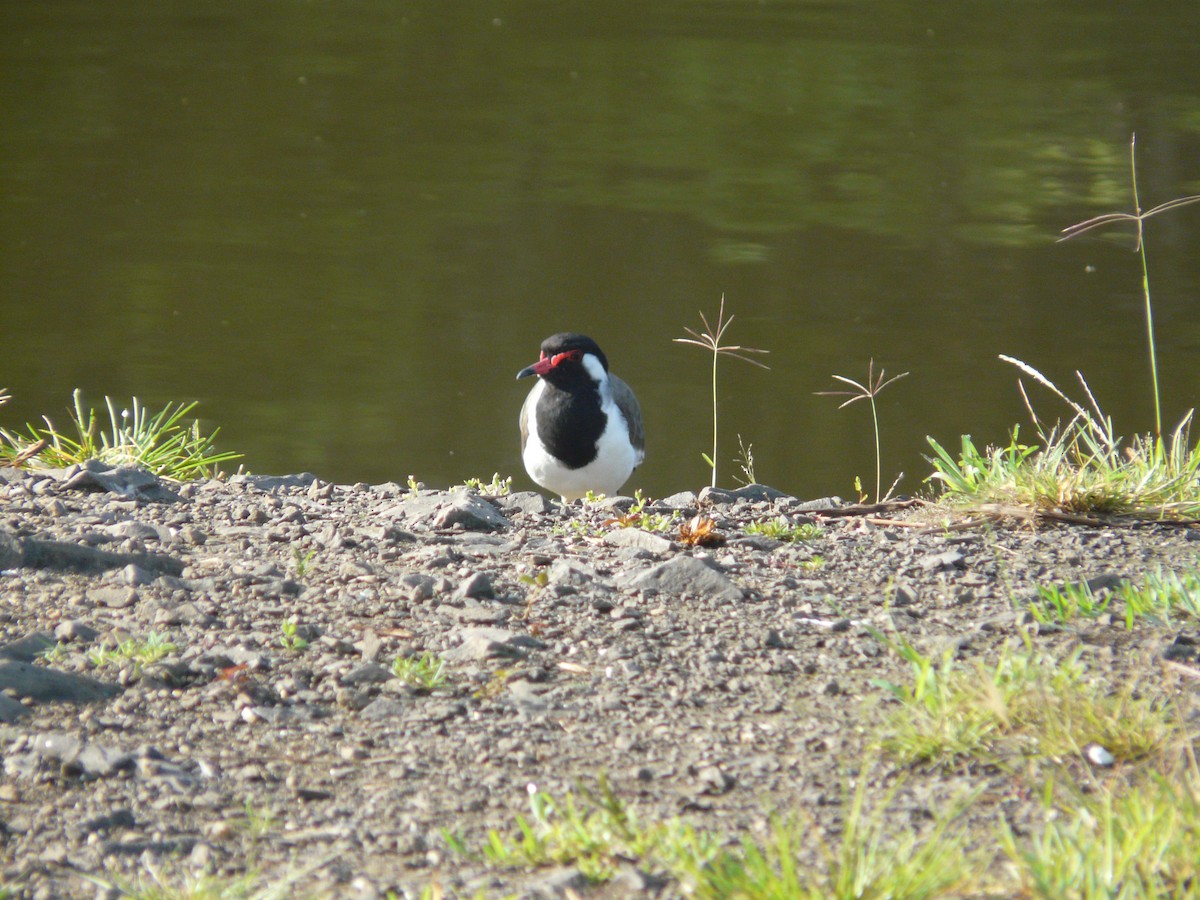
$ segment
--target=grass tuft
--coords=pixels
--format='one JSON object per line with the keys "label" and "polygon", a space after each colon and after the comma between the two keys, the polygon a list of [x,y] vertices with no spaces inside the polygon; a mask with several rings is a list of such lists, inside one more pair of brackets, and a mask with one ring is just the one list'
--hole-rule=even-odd
{"label": "grass tuft", "polygon": [[1189,446],[1190,412],[1168,438],[1137,436],[1127,444],[1114,430],[1111,419],[1105,416],[1083,377],[1076,372],[1089,406],[1077,403],[1033,367],[1002,354],[1000,358],[1012,364],[1067,403],[1075,414],[1065,425],[1045,426],[1033,409],[1022,381],[1017,382],[1038,435],[1034,444],[1021,443],[1018,427],[1013,429],[1008,447],[979,450],[969,435],[963,436],[957,459],[933,438],[926,438],[936,455],[927,458],[935,470],[928,480],[940,481],[949,499],[977,503],[994,503],[1026,508],[1036,512],[1075,515],[1106,514],[1158,519],[1188,519],[1200,516],[1200,449]]}
{"label": "grass tuft", "polygon": [[1194,896],[1200,881],[1200,778],[1194,764],[1181,778],[1153,777],[1122,792],[1106,784],[1094,795],[1082,797],[1074,808],[1049,810],[1043,829],[1026,840],[1018,838],[1006,823],[1000,824],[1000,843],[1005,853],[1015,865],[1023,886],[1022,895],[1056,900],[1063,897],[1165,898]]}
{"label": "grass tuft", "polygon": [[878,679],[872,683],[889,691],[901,704],[882,731],[881,746],[903,764],[923,763],[950,769],[970,759],[999,764],[1021,759],[1032,760],[1080,754],[1087,745],[1097,743],[1119,760],[1137,759],[1163,749],[1178,729],[1163,703],[1139,696],[1136,684],[1110,685],[1092,677],[1080,661],[1081,649],[1061,659],[1033,649],[1027,635],[1022,646],[1006,645],[994,665],[979,661],[969,666],[958,666],[950,649],[938,660],[920,653],[904,639],[894,640],[875,634],[910,664],[911,682],[902,685]]}
{"label": "grass tuft", "polygon": [[824,529],[820,524],[812,523],[792,524],[784,515],[773,519],[765,519],[751,523],[745,527],[745,533],[752,535],[757,535],[787,542],[801,542],[815,539],[824,535]]}
{"label": "grass tuft", "polygon": [[209,477],[217,472],[220,464],[239,458],[240,454],[216,451],[214,445],[219,429],[205,436],[194,419],[189,426],[184,420],[197,403],[170,403],[153,415],[134,397],[129,408],[118,409],[112,398],[105,397],[109,423],[103,431],[94,408],[85,409],[81,390],[73,393],[72,425],[76,436],[61,432],[48,417],[43,417],[45,427],[27,424],[23,433],[0,428],[0,459],[14,465],[31,465],[48,468],[61,468],[93,459],[117,465],[140,466],[155,474],[181,480]]}
{"label": "grass tuft", "polygon": [[419,656],[397,657],[392,666],[393,674],[407,684],[422,691],[433,691],[446,686],[449,679],[444,670],[445,662],[435,654],[427,652]]}

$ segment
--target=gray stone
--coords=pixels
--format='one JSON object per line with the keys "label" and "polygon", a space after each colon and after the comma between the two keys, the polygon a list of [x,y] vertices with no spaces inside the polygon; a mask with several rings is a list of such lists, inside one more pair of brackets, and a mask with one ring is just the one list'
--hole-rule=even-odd
{"label": "gray stone", "polygon": [[0,694],[0,723],[9,724],[30,713],[29,709],[19,702],[3,694]]}
{"label": "gray stone", "polygon": [[81,769],[84,776],[92,778],[105,778],[110,777],[120,770],[132,768],[134,764],[134,756],[130,753],[94,742],[88,742],[77,755],[74,762]]}
{"label": "gray stone", "polygon": [[297,474],[280,476],[239,474],[230,476],[227,482],[232,485],[246,485],[264,492],[275,492],[282,488],[308,488],[318,483],[318,476],[306,472]]}
{"label": "gray stone", "polygon": [[411,601],[420,601],[432,598],[435,593],[435,581],[431,576],[418,573],[410,573],[398,578],[398,584],[405,589],[406,597]]}
{"label": "gray stone", "polygon": [[695,557],[679,556],[634,576],[625,583],[631,589],[676,595],[687,594],[712,597],[723,600],[738,600],[744,598],[744,592],[713,564]]}
{"label": "gray stone", "polygon": [[700,502],[710,502],[717,505],[726,505],[741,500],[746,500],[752,502],[772,501],[780,499],[795,499],[791,495],[767,485],[755,484],[749,484],[735,490],[728,490],[719,488],[707,487],[702,490],[699,497]]}
{"label": "gray stone", "polygon": [[433,519],[433,524],[437,529],[459,527],[465,530],[482,531],[495,531],[510,527],[512,523],[489,503],[474,496],[460,493],[455,495],[452,502],[438,511]]}
{"label": "gray stone", "polygon": [[0,659],[0,690],[13,692],[19,697],[26,697],[38,702],[56,702],[87,703],[105,699],[121,692],[117,686],[97,681],[87,677],[29,664],[21,661]]}
{"label": "gray stone", "polygon": [[549,514],[555,506],[543,495],[533,491],[522,491],[500,498],[501,507],[506,514],[511,515],[518,513],[525,514]]}
{"label": "gray stone", "polygon": [[100,586],[88,590],[87,598],[95,604],[112,609],[124,609],[133,606],[138,602],[139,596],[136,590],[131,587]]}
{"label": "gray stone", "polygon": [[360,715],[369,719],[388,719],[402,717],[412,710],[413,705],[392,697],[381,696],[376,698],[361,709]]}
{"label": "gray stone", "polygon": [[114,553],[79,544],[31,539],[20,541],[23,551],[21,565],[30,568],[92,573],[121,568],[133,564],[150,571],[178,576],[184,571],[182,561],[162,554],[140,553]]}
{"label": "gray stone", "polygon": [[531,636],[517,634],[505,629],[489,627],[464,628],[459,646],[446,651],[442,655],[447,661],[464,662],[471,661],[480,662],[494,658],[524,658],[527,649],[542,649],[544,644]]}
{"label": "gray stone", "polygon": [[96,490],[116,493],[129,498],[160,502],[178,502],[183,498],[168,488],[163,480],[143,469],[132,467],[119,467],[93,459],[63,470],[52,470],[47,473],[62,481],[62,488],[68,490]]}
{"label": "gray stone", "polygon": [[692,491],[683,491],[671,495],[658,501],[658,504],[671,509],[689,509],[695,507],[698,501],[696,493]]}
{"label": "gray stone", "polygon": [[138,824],[133,812],[127,808],[118,808],[109,813],[86,820],[79,825],[79,830],[84,834],[101,833],[120,828],[136,828]]}
{"label": "gray stone", "polygon": [[347,685],[378,684],[388,681],[394,677],[390,669],[371,661],[362,665],[345,675],[341,680],[342,684]]}
{"label": "gray stone", "polygon": [[55,641],[49,636],[41,632],[36,632],[15,641],[0,646],[0,657],[25,662],[32,662],[43,652],[55,646]]}
{"label": "gray stone", "polygon": [[456,600],[464,600],[468,598],[493,598],[495,594],[491,578],[487,574],[480,572],[475,572],[459,585],[453,595]]}
{"label": "gray stone", "polygon": [[602,539],[604,543],[617,547],[644,550],[654,554],[664,554],[670,551],[673,545],[670,540],[659,535],[636,528],[615,528],[605,534]]}
{"label": "gray stone", "polygon": [[121,574],[123,582],[128,585],[135,586],[143,586],[152,583],[157,577],[156,573],[150,571],[136,564],[132,563],[124,567]]}
{"label": "gray stone", "polygon": [[24,555],[24,548],[22,542],[13,534],[7,530],[0,528],[0,572],[17,569],[23,565]]}
{"label": "gray stone", "polygon": [[956,550],[948,550],[938,553],[928,554],[918,560],[918,565],[923,569],[929,571],[964,567],[964,555]]}
{"label": "gray stone", "polygon": [[570,559],[560,558],[553,563],[548,572],[548,583],[554,585],[568,585],[574,587],[583,587],[600,581],[599,576],[593,567],[585,563]]}
{"label": "gray stone", "polygon": [[55,628],[54,635],[55,640],[67,643],[91,643],[98,637],[99,633],[96,629],[77,619],[62,620]]}
{"label": "gray stone", "polygon": [[584,874],[576,867],[554,870],[548,873],[540,874],[525,884],[521,895],[540,900],[560,900],[579,896],[586,891],[590,883]]}

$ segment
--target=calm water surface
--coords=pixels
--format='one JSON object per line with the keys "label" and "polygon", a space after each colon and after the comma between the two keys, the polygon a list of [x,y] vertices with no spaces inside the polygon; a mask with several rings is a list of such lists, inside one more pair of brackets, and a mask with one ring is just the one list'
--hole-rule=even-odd
{"label": "calm water surface", "polygon": [[[1136,130],[1143,207],[1200,190],[1200,57],[1194,4],[722,2],[199,2],[109,0],[103,4],[6,2],[0,10],[0,384],[15,395],[0,417],[10,427],[47,411],[62,421],[74,387],[101,398],[192,399],[254,472],[312,471],[339,482],[421,479],[435,485],[520,471],[515,420],[528,383],[513,380],[550,331],[590,332],[642,398],[650,455],[631,483],[657,496],[706,483],[711,426],[707,360],[699,350],[670,342],[726,297],[733,341],[771,350],[769,373],[729,360],[720,368],[722,483],[732,483],[737,436],[752,444],[758,478],[801,495],[851,494],[855,475],[874,482],[869,408],[813,395],[834,386],[833,373],[864,379],[868,365],[913,373],[881,397],[885,481],[903,469],[910,492],[927,473],[925,435],[997,441],[1025,415],[1004,353],[1029,361],[1066,386],[1079,368],[1125,433],[1152,424],[1138,262],[1127,230],[1055,244],[1060,228],[1101,212],[1130,209],[1128,138]],[[1166,417],[1196,406],[1200,347],[1200,206],[1151,220],[1148,239]],[[1060,414],[1050,398],[1036,394],[1045,418]]]}

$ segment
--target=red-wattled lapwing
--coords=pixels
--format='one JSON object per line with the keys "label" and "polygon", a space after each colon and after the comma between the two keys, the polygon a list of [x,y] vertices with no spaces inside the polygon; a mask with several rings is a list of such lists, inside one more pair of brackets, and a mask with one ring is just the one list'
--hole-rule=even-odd
{"label": "red-wattled lapwing", "polygon": [[520,424],[523,463],[535,483],[560,495],[566,503],[584,496],[588,491],[614,495],[644,458],[644,436],[641,412],[633,392],[625,382],[609,372],[605,354],[591,338],[577,333],[557,333],[541,343],[541,360],[517,373],[517,379],[537,374],[538,380],[521,409]]}

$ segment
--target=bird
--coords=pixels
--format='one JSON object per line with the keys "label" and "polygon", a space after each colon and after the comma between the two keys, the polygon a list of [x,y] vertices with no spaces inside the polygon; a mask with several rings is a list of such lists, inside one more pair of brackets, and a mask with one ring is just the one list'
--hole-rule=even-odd
{"label": "bird", "polygon": [[640,406],[630,386],[609,371],[607,357],[594,340],[580,333],[565,332],[552,335],[542,342],[539,361],[519,371],[516,379],[539,376],[520,410],[522,460],[530,477],[541,487],[559,494],[565,503],[584,497],[588,492],[615,495],[644,458],[644,429]]}

